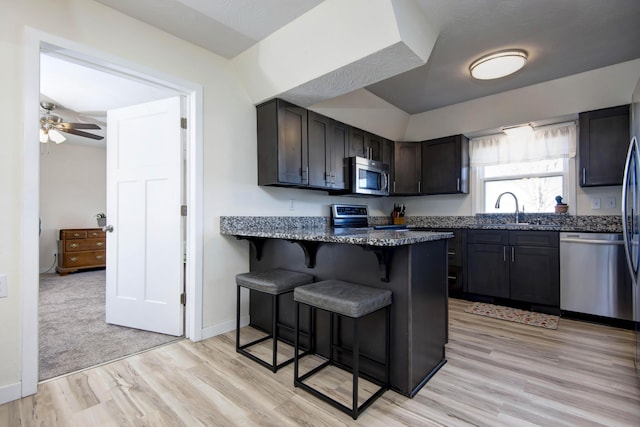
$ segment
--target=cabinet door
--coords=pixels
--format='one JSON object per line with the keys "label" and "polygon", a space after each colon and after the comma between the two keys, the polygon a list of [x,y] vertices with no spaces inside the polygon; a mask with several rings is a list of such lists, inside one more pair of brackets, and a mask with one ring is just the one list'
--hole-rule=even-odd
{"label": "cabinet door", "polygon": [[258,185],[280,185],[303,186],[308,183],[308,157],[307,110],[277,99],[257,106],[258,180]]}
{"label": "cabinet door", "polygon": [[469,244],[467,247],[467,266],[466,275],[467,291],[476,294],[496,297],[509,298],[509,264],[507,261],[507,246],[500,245],[478,244]]}
{"label": "cabinet door", "polygon": [[349,152],[349,156],[357,156],[367,158],[366,137],[366,132],[362,130],[357,128],[351,127],[350,129]]}
{"label": "cabinet door", "polygon": [[368,157],[369,159],[377,161],[382,161],[382,150],[383,140],[380,136],[366,132],[365,137],[365,147],[367,151]]}
{"label": "cabinet door", "polygon": [[406,142],[396,142],[394,151],[395,173],[392,181],[391,192],[394,194],[401,194],[412,195],[420,193],[421,168],[420,143]]}
{"label": "cabinet door", "polygon": [[616,107],[580,113],[579,118],[579,151],[580,173],[579,181],[581,186],[592,186],[621,185],[627,149],[630,141],[630,130],[629,105]]}
{"label": "cabinet door", "polygon": [[557,248],[520,246],[511,246],[510,251],[510,274],[511,282],[510,295],[511,299],[524,302],[555,306],[559,306],[559,296],[560,292],[559,281],[559,253]]}
{"label": "cabinet door", "polygon": [[462,135],[453,136],[426,141],[422,142],[422,194],[443,194],[468,193],[468,169],[469,165],[468,154],[468,139]]}
{"label": "cabinet door", "polygon": [[278,111],[278,172],[279,181],[285,183],[302,184],[307,185],[309,180],[308,155],[307,110],[300,107],[284,104]]}
{"label": "cabinet door", "polygon": [[329,173],[326,168],[327,162],[327,154],[331,130],[330,119],[316,113],[308,111],[308,144],[309,166],[309,186],[322,188],[327,186],[330,181]]}
{"label": "cabinet door", "polygon": [[329,134],[330,135],[328,147],[329,151],[327,158],[327,166],[331,179],[331,183],[330,187],[334,189],[346,189],[348,184],[348,165],[345,164],[345,158],[348,157],[349,139],[349,126],[336,121],[332,121]]}

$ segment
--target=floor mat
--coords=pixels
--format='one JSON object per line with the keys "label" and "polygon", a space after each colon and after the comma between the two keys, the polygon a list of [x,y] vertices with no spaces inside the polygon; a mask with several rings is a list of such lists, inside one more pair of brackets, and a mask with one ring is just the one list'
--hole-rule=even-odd
{"label": "floor mat", "polygon": [[559,316],[533,312],[485,303],[476,302],[465,309],[465,312],[493,318],[504,320],[540,327],[551,329],[557,329],[558,326]]}

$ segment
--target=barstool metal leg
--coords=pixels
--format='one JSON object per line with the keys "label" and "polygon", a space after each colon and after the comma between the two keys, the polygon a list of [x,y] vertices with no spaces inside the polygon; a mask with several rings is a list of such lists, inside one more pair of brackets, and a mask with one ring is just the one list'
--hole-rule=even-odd
{"label": "barstool metal leg", "polygon": [[272,295],[272,308],[273,312],[272,315],[272,329],[273,349],[273,353],[272,358],[273,356],[272,371],[275,373],[277,370],[277,352],[278,330],[278,295]]}
{"label": "barstool metal leg", "polygon": [[354,420],[358,418],[358,389],[359,367],[359,318],[354,319],[353,335],[352,354],[353,358],[352,365],[353,389],[352,394],[352,416]]}
{"label": "barstool metal leg", "polygon": [[295,305],[295,324],[294,347],[294,386],[297,387],[297,382],[299,378],[299,354],[298,356],[299,348],[299,323],[300,303],[296,302]]}
{"label": "barstool metal leg", "polygon": [[237,297],[236,318],[236,351],[239,351],[240,347],[240,304],[241,290],[241,286],[237,285]]}

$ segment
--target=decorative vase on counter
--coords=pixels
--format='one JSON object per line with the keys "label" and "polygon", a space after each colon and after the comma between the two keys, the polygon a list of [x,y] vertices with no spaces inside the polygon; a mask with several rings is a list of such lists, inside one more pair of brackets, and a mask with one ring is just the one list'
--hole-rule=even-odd
{"label": "decorative vase on counter", "polygon": [[559,196],[554,197],[557,203],[555,207],[555,213],[565,213],[568,211],[568,207],[570,207],[565,203],[563,203],[563,199],[562,196],[557,195]]}

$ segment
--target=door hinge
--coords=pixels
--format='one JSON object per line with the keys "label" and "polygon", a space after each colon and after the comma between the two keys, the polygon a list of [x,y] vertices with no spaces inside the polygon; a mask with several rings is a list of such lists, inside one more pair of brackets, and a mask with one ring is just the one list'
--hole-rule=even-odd
{"label": "door hinge", "polygon": [[180,121],[180,125],[182,129],[187,129],[187,118],[181,118]]}
{"label": "door hinge", "polygon": [[181,216],[186,217],[187,215],[187,205],[182,205],[181,208],[180,213],[181,211]]}
{"label": "door hinge", "polygon": [[183,292],[180,296],[180,301],[181,305],[186,305],[186,294],[184,293]]}

